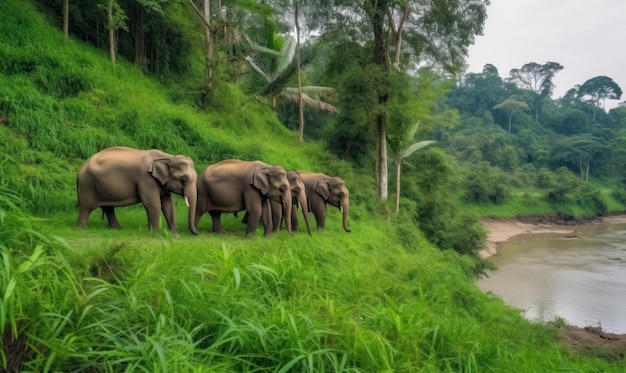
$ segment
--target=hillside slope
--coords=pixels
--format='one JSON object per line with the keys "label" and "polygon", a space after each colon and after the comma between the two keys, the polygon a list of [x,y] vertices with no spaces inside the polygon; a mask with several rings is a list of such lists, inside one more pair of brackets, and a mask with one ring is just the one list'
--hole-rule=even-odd
{"label": "hillside slope", "polygon": [[[65,40],[27,1],[9,0],[0,4],[0,167],[0,289],[3,344],[0,365],[5,370],[51,371],[246,372],[333,372],[588,371],[623,371],[623,363],[580,357],[558,344],[556,328],[530,323],[494,296],[482,294],[472,281],[473,260],[451,251],[441,251],[429,245],[413,222],[382,218],[369,177],[327,154],[319,144],[298,142],[297,136],[282,127],[269,109],[231,87],[223,87],[224,98],[219,111],[203,112],[168,99],[168,88],[148,79],[128,63],[112,66],[106,55],[74,40]],[[226,235],[211,235],[208,217],[200,222],[201,235],[173,239],[166,230],[148,233],[143,208],[119,208],[119,218],[125,229],[113,232],[94,216],[87,230],[75,229],[75,173],[81,161],[106,145],[125,145],[191,155],[198,169],[224,158],[262,159],[288,168],[317,170],[344,176],[352,193],[351,233],[342,232],[338,211],[329,212],[328,229],[308,234],[279,232],[268,239],[245,235],[240,222],[231,216],[225,217]]]}

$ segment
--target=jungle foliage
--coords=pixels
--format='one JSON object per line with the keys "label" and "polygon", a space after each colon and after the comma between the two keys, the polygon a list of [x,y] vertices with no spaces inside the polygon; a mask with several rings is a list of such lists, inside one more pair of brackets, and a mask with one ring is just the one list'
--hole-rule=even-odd
{"label": "jungle foliage", "polygon": [[[245,57],[251,55],[271,66],[273,54],[259,49],[282,50],[278,8],[247,2],[223,2],[226,18],[215,17],[217,49],[212,62],[212,85],[207,87],[203,26],[186,1],[69,1],[69,38],[61,33],[62,2],[8,0],[0,3],[0,324],[3,330],[0,368],[9,371],[160,371],[233,372],[504,371],[514,367],[521,371],[623,371],[623,363],[576,355],[557,342],[555,327],[530,323],[496,297],[481,293],[472,280],[492,267],[478,256],[486,237],[479,220],[482,215],[515,215],[496,209],[523,201],[530,209],[584,215],[607,211],[623,211],[626,198],[621,188],[624,148],[620,129],[626,116],[621,108],[605,113],[573,94],[557,104],[545,96],[535,122],[534,96],[493,74],[469,74],[461,84],[436,68],[422,70],[418,77],[387,73],[368,61],[371,50],[347,39],[319,46],[304,72],[305,85],[337,88],[337,96],[326,98],[341,111],[334,113],[306,110],[305,142],[294,132],[294,105],[283,101],[274,111],[270,97],[260,96]],[[87,230],[76,230],[75,174],[82,161],[99,150],[117,144],[192,156],[198,170],[225,158],[258,159],[290,169],[307,169],[344,177],[351,191],[351,234],[345,234],[337,222],[310,237],[300,232],[291,237],[282,231],[268,239],[244,236],[241,222],[231,216],[223,218],[227,236],[210,235],[208,219],[201,220],[202,235],[173,239],[165,229],[149,233],[141,206],[118,209],[123,231],[109,231],[94,212]],[[391,142],[410,134],[410,141],[437,141],[403,159],[398,215],[387,201],[379,199],[375,170],[376,143],[369,113],[361,109],[373,103],[379,113],[375,87],[399,87],[398,95],[389,101]],[[118,15],[117,60],[113,65],[107,50],[106,7],[113,5]],[[531,110],[514,113],[508,134],[508,118],[494,107],[512,95],[527,102]],[[568,152],[566,139],[574,135],[587,158]],[[595,145],[605,140],[612,145],[610,154]],[[178,216],[184,216],[184,204],[177,200]],[[411,65],[411,56],[400,56],[400,63]]]}

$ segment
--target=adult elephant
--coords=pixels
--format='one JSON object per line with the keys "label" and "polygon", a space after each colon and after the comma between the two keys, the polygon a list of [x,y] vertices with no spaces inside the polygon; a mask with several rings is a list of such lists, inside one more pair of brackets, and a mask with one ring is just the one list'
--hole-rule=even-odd
{"label": "adult elephant", "polygon": [[287,231],[292,235],[291,224],[291,206],[292,197],[286,171],[280,166],[269,165],[259,161],[246,161],[230,159],[211,165],[201,172],[198,181],[198,201],[195,222],[196,227],[202,215],[207,212],[212,216],[213,232],[218,233],[224,233],[220,218],[222,213],[236,213],[243,210],[247,210],[247,233],[254,234],[262,216],[265,227],[265,237],[271,236],[273,225],[271,219],[270,200],[280,204],[285,215]]}
{"label": "adult elephant", "polygon": [[[298,207],[302,207],[302,212],[307,228],[308,234],[311,235],[311,231],[307,196],[305,186],[299,173],[295,171],[289,171],[287,174],[292,196],[291,211],[291,226],[293,231],[297,231],[299,227],[297,212]],[[281,207],[277,202],[271,201],[272,219],[272,223],[274,232],[278,231],[282,223],[282,218],[283,216]]]}
{"label": "adult elephant", "polygon": [[156,149],[141,150],[124,147],[111,147],[94,154],[81,165],[77,177],[77,188],[79,207],[78,226],[86,227],[89,215],[95,209],[100,207],[107,216],[109,228],[121,229],[114,212],[115,207],[127,206],[142,202],[147,212],[149,229],[158,230],[161,210],[165,217],[168,227],[174,236],[178,236],[176,219],[172,193],[183,195],[189,209],[188,217],[189,229],[194,234],[198,234],[194,224],[197,200],[197,176],[192,159],[183,155],[171,155]]}
{"label": "adult elephant", "polygon": [[339,177],[331,177],[322,173],[314,173],[303,171],[298,171],[305,186],[309,209],[313,214],[316,220],[318,229],[325,229],[326,212],[326,203],[339,208],[342,212],[343,218],[343,229],[347,232],[351,232],[348,227],[349,205],[349,192],[343,179]]}

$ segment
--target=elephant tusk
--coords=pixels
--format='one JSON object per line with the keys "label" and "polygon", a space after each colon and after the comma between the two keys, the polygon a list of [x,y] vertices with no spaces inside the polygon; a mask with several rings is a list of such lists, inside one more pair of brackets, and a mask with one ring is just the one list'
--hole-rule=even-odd
{"label": "elephant tusk", "polygon": [[340,204],[339,208],[342,213],[343,211],[343,206],[341,205]]}
{"label": "elephant tusk", "polygon": [[189,201],[187,196],[184,196],[185,202],[187,207],[189,208],[190,206]]}

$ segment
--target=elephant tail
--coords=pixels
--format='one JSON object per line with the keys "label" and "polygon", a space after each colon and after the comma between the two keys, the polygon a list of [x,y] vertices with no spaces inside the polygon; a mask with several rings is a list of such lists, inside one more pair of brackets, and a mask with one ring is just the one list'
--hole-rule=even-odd
{"label": "elephant tail", "polygon": [[79,179],[77,175],[76,180],[76,189],[77,195],[76,206],[74,207],[79,207],[80,205],[80,194]]}

